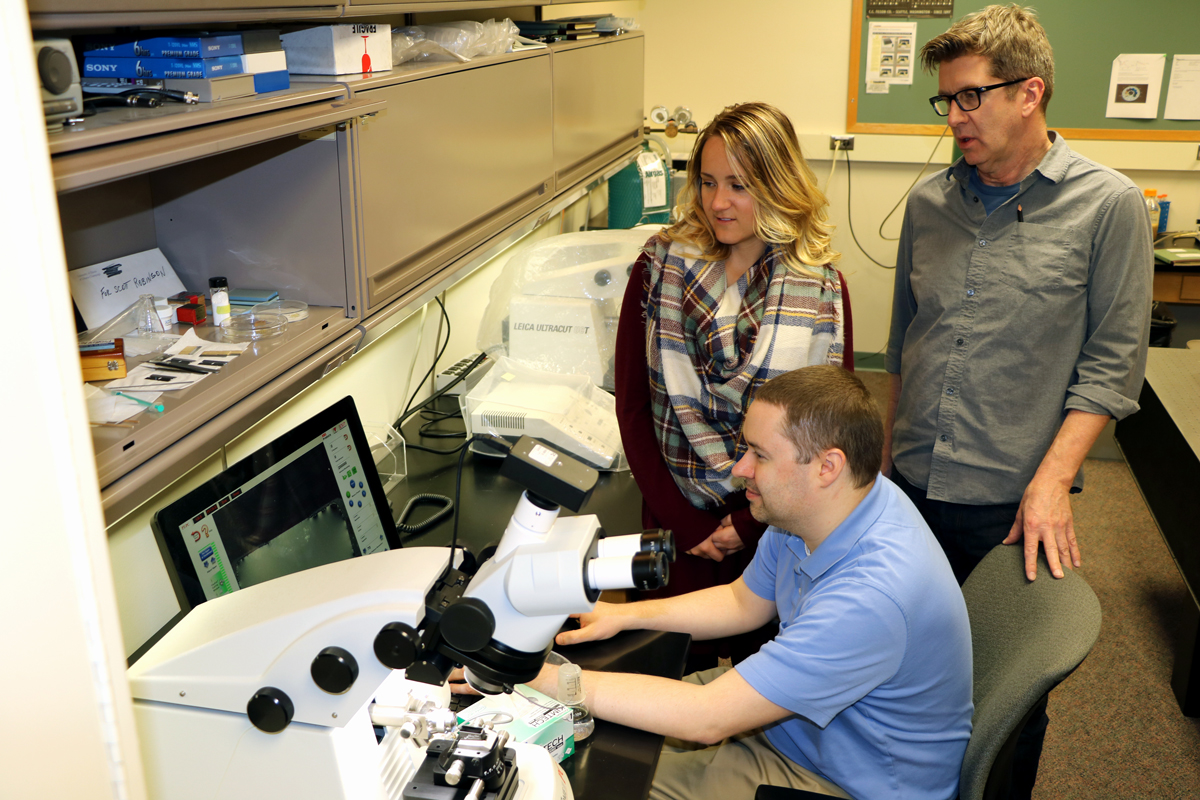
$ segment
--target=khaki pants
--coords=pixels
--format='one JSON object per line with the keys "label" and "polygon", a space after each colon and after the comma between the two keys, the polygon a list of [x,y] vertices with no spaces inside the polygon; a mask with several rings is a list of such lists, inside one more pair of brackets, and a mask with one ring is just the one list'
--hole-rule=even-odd
{"label": "khaki pants", "polygon": [[[791,787],[842,798],[851,797],[834,784],[797,765],[772,746],[760,728],[730,738],[717,745],[707,746],[666,738],[649,794],[651,800],[750,800],[760,784]],[[718,667],[686,676],[683,680],[703,685],[712,681],[730,667]]]}

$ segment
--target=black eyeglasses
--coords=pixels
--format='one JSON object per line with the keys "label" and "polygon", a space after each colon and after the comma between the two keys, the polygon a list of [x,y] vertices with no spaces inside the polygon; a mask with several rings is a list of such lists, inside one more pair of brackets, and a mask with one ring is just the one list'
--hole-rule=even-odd
{"label": "black eyeglasses", "polygon": [[929,98],[930,103],[938,115],[943,117],[948,116],[950,109],[950,100],[954,101],[962,111],[969,112],[978,109],[981,104],[983,94],[988,91],[1016,84],[1031,79],[1024,78],[986,86],[964,89],[952,95],[940,95]]}

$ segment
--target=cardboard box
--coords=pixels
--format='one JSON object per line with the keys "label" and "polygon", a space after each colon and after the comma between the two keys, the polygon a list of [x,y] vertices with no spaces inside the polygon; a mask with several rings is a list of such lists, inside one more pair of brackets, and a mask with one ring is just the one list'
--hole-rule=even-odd
{"label": "cardboard box", "polygon": [[282,38],[289,73],[296,74],[339,75],[344,74],[363,74],[390,70],[392,65],[391,28],[390,24],[368,23],[355,23],[314,27],[283,34]]}
{"label": "cardboard box", "polygon": [[487,696],[458,712],[458,721],[479,724],[492,719],[496,731],[507,731],[513,741],[534,744],[544,747],[558,764],[575,753],[574,725],[570,708],[526,685],[518,685],[512,694]]}

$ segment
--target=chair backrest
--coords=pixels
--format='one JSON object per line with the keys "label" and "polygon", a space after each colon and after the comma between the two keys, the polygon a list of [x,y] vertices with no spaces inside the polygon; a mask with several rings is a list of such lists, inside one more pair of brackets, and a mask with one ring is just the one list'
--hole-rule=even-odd
{"label": "chair backrest", "polygon": [[964,758],[960,782],[960,800],[982,800],[997,757],[1018,732],[1034,705],[1083,661],[1099,637],[1102,610],[1093,591],[1079,575],[1067,569],[1063,579],[1052,578],[1043,554],[1039,554],[1038,577],[1031,583],[1025,576],[1022,545],[1000,546],[993,549],[972,572],[962,587],[972,630],[974,726]]}

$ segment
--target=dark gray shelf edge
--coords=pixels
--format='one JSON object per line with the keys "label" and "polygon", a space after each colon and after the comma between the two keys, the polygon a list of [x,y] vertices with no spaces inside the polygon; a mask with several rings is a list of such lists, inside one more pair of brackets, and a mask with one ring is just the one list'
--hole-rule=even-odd
{"label": "dark gray shelf edge", "polygon": [[101,487],[114,482],[173,444],[196,428],[214,417],[354,328],[357,320],[345,317],[344,309],[335,307],[310,308],[310,315],[303,328],[286,334],[283,342],[269,344],[271,350],[262,356],[244,355],[238,357],[249,361],[235,361],[236,369],[205,378],[203,383],[179,393],[165,392],[160,399],[167,409],[155,419],[146,411],[134,418],[140,424],[132,430],[105,428],[94,429],[93,435],[98,475]]}
{"label": "dark gray shelf edge", "polygon": [[187,107],[171,106],[155,111],[128,109],[141,119],[120,119],[127,116],[125,108],[99,112],[97,118],[112,120],[106,124],[102,122],[94,130],[66,131],[48,136],[49,152],[54,156],[110,145],[147,137],[161,135],[323,101],[341,99],[345,96],[343,87],[336,85],[307,84],[287,90],[248,98]]}

